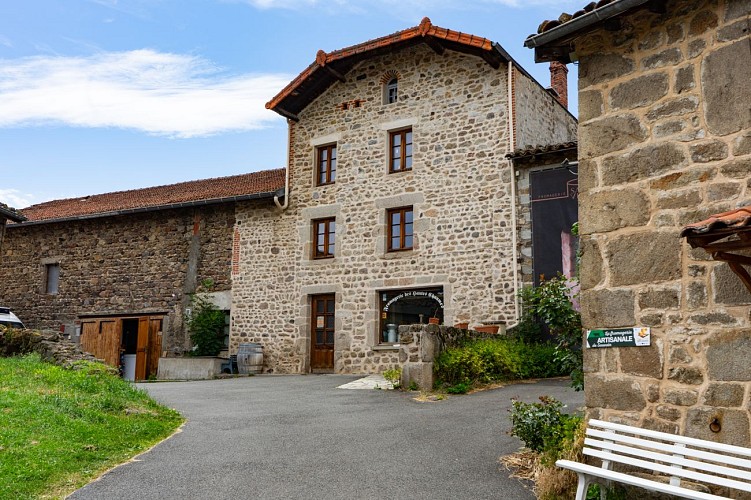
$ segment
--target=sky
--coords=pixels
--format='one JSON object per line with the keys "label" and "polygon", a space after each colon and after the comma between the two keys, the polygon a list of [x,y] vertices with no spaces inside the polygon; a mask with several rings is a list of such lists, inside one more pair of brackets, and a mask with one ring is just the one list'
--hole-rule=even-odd
{"label": "sky", "polygon": [[[265,103],[314,60],[317,50],[331,51],[414,26],[426,15],[437,26],[482,36],[499,43],[544,86],[549,86],[548,64],[534,64],[533,52],[522,44],[542,20],[556,18],[564,11],[573,12],[586,3],[581,0],[53,0],[3,0],[0,6],[0,201],[18,209],[45,201],[232,175],[285,166],[287,130],[285,119],[265,108]],[[576,115],[576,67],[569,66],[569,91],[572,113]]]}

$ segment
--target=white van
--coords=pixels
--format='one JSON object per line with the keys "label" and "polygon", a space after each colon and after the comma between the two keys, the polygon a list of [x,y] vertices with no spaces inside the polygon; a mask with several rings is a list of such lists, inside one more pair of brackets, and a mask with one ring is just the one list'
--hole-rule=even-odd
{"label": "white van", "polygon": [[24,328],[24,326],[20,319],[14,314],[13,314],[9,308],[5,307],[0,307],[0,325],[15,328]]}

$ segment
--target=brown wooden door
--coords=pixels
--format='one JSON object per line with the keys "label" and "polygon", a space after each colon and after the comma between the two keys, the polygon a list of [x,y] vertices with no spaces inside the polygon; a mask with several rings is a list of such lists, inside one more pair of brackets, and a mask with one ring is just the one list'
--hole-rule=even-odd
{"label": "brown wooden door", "polygon": [[135,380],[146,380],[146,373],[149,345],[149,317],[143,317],[139,319],[137,340],[136,361]]}
{"label": "brown wooden door", "polygon": [[120,350],[122,331],[121,320],[112,318],[114,319],[103,319],[99,320],[83,321],[81,325],[81,335],[80,344],[82,349],[87,352],[102,360],[107,364],[118,368],[120,364]]}
{"label": "brown wooden door", "polygon": [[162,319],[160,318],[151,317],[149,320],[149,337],[148,346],[149,344],[146,368],[146,377],[156,377],[158,369],[158,364],[161,353],[162,327]]}
{"label": "brown wooden door", "polygon": [[311,371],[333,371],[334,365],[335,310],[335,295],[320,295],[312,297],[311,343]]}

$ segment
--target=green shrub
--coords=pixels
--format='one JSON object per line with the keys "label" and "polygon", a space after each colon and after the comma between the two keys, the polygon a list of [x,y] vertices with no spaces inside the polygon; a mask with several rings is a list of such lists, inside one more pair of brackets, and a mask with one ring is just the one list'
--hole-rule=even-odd
{"label": "green shrub", "polygon": [[546,396],[540,396],[540,403],[526,403],[516,400],[512,401],[511,416],[512,429],[511,434],[520,438],[528,448],[539,453],[546,452],[554,461],[559,455],[563,444],[572,439],[581,422],[581,417],[561,412],[565,405],[556,399]]}
{"label": "green shrub", "polygon": [[462,382],[455,384],[446,388],[446,392],[453,394],[466,394],[470,390],[471,386],[470,384]]}
{"label": "green shrub", "polygon": [[198,295],[191,296],[192,312],[191,316],[187,318],[188,330],[190,334],[190,338],[194,346],[192,354],[196,356],[216,356],[223,347],[223,334],[225,323],[224,313],[218,309],[205,298]]}
{"label": "green shrub", "polygon": [[387,370],[383,372],[383,375],[386,380],[392,384],[395,389],[399,388],[401,384],[401,376],[402,372],[401,368],[397,367],[397,368]]}
{"label": "green shrub", "polygon": [[462,346],[447,348],[438,356],[435,363],[436,379],[439,385],[452,386],[459,384],[485,384],[493,382],[534,378],[544,378],[563,374],[555,361],[555,346],[551,344],[532,344],[502,337],[497,339],[485,339],[465,342]]}

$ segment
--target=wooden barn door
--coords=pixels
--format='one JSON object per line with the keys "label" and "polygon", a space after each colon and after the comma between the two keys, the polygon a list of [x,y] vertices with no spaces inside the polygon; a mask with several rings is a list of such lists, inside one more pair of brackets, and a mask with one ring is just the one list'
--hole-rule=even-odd
{"label": "wooden barn door", "polygon": [[152,317],[149,320],[149,325],[148,334],[149,338],[148,343],[148,354],[146,362],[146,377],[156,377],[158,369],[158,363],[161,355],[162,341],[162,318]]}
{"label": "wooden barn door", "polygon": [[102,360],[110,366],[119,367],[120,363],[120,350],[122,331],[121,321],[116,318],[103,319],[86,321],[81,322],[81,336],[80,343],[83,350]]}
{"label": "wooden barn door", "polygon": [[135,380],[145,380],[146,378],[148,353],[149,349],[149,317],[139,318],[137,340],[136,361]]}
{"label": "wooden barn door", "polygon": [[335,295],[320,295],[312,297],[311,348],[311,356],[310,365],[312,371],[322,372],[333,371],[334,367],[335,310]]}

